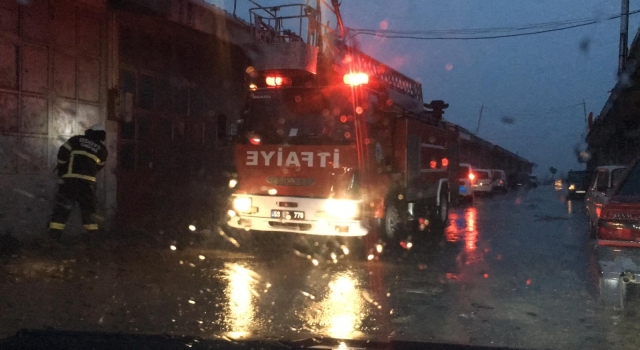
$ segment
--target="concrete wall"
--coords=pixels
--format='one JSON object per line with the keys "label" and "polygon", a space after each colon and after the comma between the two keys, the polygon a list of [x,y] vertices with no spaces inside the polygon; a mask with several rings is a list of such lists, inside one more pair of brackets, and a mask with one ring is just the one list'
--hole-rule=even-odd
{"label": "concrete wall", "polygon": [[[58,147],[70,136],[81,133],[91,125],[100,122],[104,123],[106,118],[106,7],[103,1],[43,1],[17,2],[13,0],[0,0],[0,233],[10,233],[22,239],[44,233],[56,184],[56,177],[51,173],[55,166]],[[105,170],[99,178],[102,212],[108,216],[104,194],[114,188],[114,175]],[[113,138],[107,147],[114,149]]]}

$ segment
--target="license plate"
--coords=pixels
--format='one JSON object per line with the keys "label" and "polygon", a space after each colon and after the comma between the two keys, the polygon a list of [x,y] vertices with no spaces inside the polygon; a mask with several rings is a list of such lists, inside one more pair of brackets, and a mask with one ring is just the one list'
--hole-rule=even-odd
{"label": "license plate", "polygon": [[464,185],[460,185],[459,188],[459,192],[462,194],[466,194],[466,189]]}
{"label": "license plate", "polygon": [[305,213],[302,211],[277,210],[276,210],[271,210],[271,218],[283,219],[290,220],[304,220],[305,218]]}

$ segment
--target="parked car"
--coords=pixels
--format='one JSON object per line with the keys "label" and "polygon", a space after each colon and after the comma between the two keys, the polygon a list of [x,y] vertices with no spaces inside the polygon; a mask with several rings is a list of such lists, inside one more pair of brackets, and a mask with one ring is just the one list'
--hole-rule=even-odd
{"label": "parked car", "polygon": [[567,179],[567,188],[568,190],[567,199],[579,198],[583,198],[585,196],[588,185],[590,179],[587,171],[572,171],[574,170],[568,172]]}
{"label": "parked car", "polygon": [[493,190],[493,184],[492,186],[493,181],[491,171],[486,169],[476,169],[472,172],[475,174],[475,178],[473,182],[473,189],[474,193],[490,194]]}
{"label": "parked car", "polygon": [[600,302],[607,306],[619,309],[624,307],[627,284],[640,282],[640,164],[637,159],[630,165],[628,170],[621,176],[619,184],[611,191],[609,201],[603,205],[597,223],[596,242],[594,252],[596,261],[598,265],[599,279],[598,289]]}
{"label": "parked car", "polygon": [[506,173],[502,170],[496,169],[492,169],[490,170],[491,172],[493,181],[492,186],[493,184],[493,190],[498,192],[505,193],[507,192],[508,185],[507,180]]}
{"label": "parked car", "polygon": [[474,192],[472,185],[475,179],[475,175],[471,166],[471,165],[464,163],[460,163],[459,168],[459,178],[460,184],[459,193],[463,202],[473,203]]}
{"label": "parked car", "polygon": [[589,219],[590,236],[594,239],[596,230],[596,224],[600,215],[603,205],[608,202],[611,191],[618,183],[627,168],[627,166],[615,165],[613,166],[603,166],[596,168],[591,182],[589,186],[585,197],[586,207]]}

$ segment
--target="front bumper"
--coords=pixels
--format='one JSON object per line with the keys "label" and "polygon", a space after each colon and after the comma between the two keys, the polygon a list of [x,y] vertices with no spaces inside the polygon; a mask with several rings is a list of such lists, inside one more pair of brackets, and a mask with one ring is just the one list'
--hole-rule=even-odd
{"label": "front bumper", "polygon": [[618,247],[602,245],[596,245],[594,249],[596,260],[598,264],[598,268],[603,277],[610,279],[613,278],[618,278],[622,275],[634,276],[632,279],[634,283],[637,275],[640,282],[640,248],[632,247]]}
{"label": "front bumper", "polygon": [[[252,201],[252,207],[258,210],[254,213],[237,213],[228,219],[227,223],[230,227],[255,231],[261,231],[288,232],[314,235],[337,236],[365,236],[369,230],[363,226],[362,219],[352,219],[348,220],[329,217],[321,214],[325,212],[324,207],[329,199],[322,198],[308,198],[273,196],[254,196],[248,195],[243,197],[250,197]],[[277,218],[271,218],[271,210],[290,210],[301,211],[305,213],[305,220]],[[296,207],[285,208],[278,204],[284,202],[295,203]]]}

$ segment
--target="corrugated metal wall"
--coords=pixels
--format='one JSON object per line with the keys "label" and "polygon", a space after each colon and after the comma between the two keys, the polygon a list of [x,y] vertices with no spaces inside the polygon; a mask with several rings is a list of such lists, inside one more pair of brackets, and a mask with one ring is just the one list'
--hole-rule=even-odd
{"label": "corrugated metal wall", "polygon": [[104,34],[105,30],[105,7],[100,1],[90,5],[76,2],[32,0],[19,5],[15,0],[0,0],[0,230],[12,233],[19,237],[41,233],[45,228],[56,179],[51,173],[55,165],[57,149],[69,136],[80,133],[93,124],[103,121],[106,107]]}

